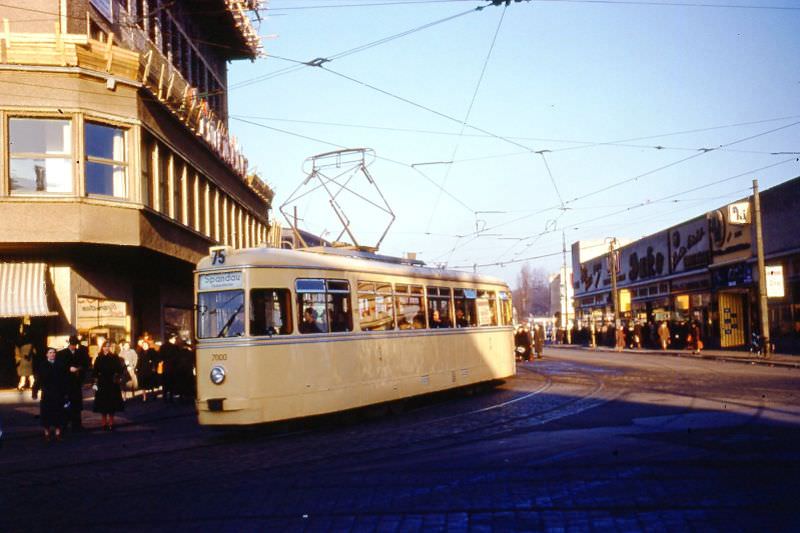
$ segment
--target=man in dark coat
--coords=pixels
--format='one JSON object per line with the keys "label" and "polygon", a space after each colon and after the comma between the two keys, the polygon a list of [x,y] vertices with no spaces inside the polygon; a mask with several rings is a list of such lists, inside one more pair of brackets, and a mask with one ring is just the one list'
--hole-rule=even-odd
{"label": "man in dark coat", "polygon": [[58,352],[57,357],[63,361],[69,372],[69,378],[67,388],[67,393],[69,404],[69,423],[74,431],[79,431],[83,429],[81,417],[81,412],[83,408],[83,384],[91,367],[91,360],[86,347],[80,344],[78,337],[73,335],[69,338],[68,347]]}
{"label": "man in dark coat", "polygon": [[531,357],[531,346],[532,342],[530,333],[527,327],[520,325],[514,337],[515,349],[518,357],[525,361],[529,361]]}

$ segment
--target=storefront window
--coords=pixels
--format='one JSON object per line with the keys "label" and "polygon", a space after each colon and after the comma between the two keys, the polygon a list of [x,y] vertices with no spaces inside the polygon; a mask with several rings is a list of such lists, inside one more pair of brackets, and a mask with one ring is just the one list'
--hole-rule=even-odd
{"label": "storefront window", "polygon": [[127,166],[125,150],[125,133],[123,129],[110,126],[92,123],[86,123],[85,130],[86,162],[85,178],[86,193],[123,198],[127,196]]}
{"label": "storefront window", "polygon": [[80,296],[77,299],[77,333],[88,339],[90,355],[95,356],[99,350],[99,346],[105,341],[117,342],[130,338],[130,317],[127,313],[127,302]]}
{"label": "storefront window", "polygon": [[10,181],[9,188],[12,193],[71,193],[73,189],[73,175],[71,127],[71,120],[32,119],[28,118],[11,118],[9,122],[9,161]]}

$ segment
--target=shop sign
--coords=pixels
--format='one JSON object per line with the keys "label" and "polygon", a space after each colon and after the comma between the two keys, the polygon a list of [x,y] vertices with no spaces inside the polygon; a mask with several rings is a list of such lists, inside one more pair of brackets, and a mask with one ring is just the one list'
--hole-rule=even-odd
{"label": "shop sign", "polygon": [[236,271],[234,272],[215,273],[205,274],[201,274],[199,277],[198,290],[202,291],[209,290],[215,290],[236,289],[242,287],[242,271]]}
{"label": "shop sign", "polygon": [[784,288],[783,265],[775,265],[773,266],[766,266],[766,279],[767,297],[774,298],[783,298],[785,294]]}
{"label": "shop sign", "polygon": [[728,219],[730,224],[739,225],[750,224],[750,204],[748,200],[747,202],[740,202],[733,204],[727,205],[728,213]]}
{"label": "shop sign", "polygon": [[608,276],[607,261],[606,256],[602,256],[580,264],[580,277],[578,281],[575,285],[575,294],[579,294],[596,290],[602,288],[610,283],[610,277]]}
{"label": "shop sign", "polygon": [[708,213],[708,227],[711,245],[712,264],[718,264],[751,258],[751,231],[748,212],[743,213],[748,202],[740,202],[712,212]]}
{"label": "shop sign", "polygon": [[738,264],[729,265],[712,271],[712,284],[713,288],[718,289],[737,287],[749,286],[753,284],[752,267],[746,263],[736,263]]}
{"label": "shop sign", "polygon": [[628,245],[621,249],[621,268],[624,272],[620,277],[620,284],[625,285],[639,281],[657,278],[668,274],[668,267],[667,260],[669,256],[667,232],[660,232],[654,235],[646,237]]}
{"label": "shop sign", "polygon": [[675,273],[705,267],[710,263],[710,246],[708,234],[708,222],[705,217],[701,217],[669,230],[670,258],[670,264],[671,272]]}
{"label": "shop sign", "polygon": [[77,296],[77,318],[76,322],[79,330],[85,330],[90,328],[103,326],[112,327],[127,328],[127,302]]}

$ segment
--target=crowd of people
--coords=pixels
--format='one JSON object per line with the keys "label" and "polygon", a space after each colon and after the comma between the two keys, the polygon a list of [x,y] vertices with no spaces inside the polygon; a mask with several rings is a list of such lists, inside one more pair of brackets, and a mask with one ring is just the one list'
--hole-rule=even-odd
{"label": "crowd of people", "polygon": [[67,427],[76,432],[83,430],[84,388],[90,384],[94,392],[93,411],[101,415],[102,430],[114,431],[115,415],[125,409],[126,395],[130,401],[140,395],[143,402],[160,394],[165,401],[172,402],[177,398],[190,399],[195,397],[194,354],[190,346],[174,334],[165,344],[155,343],[149,333],[144,333],[133,348],[127,339],[117,342],[100,339],[99,351],[93,361],[86,345],[76,336],[69,337],[66,348],[59,350],[49,346],[42,355],[38,354],[30,340],[23,335],[15,351],[20,392],[30,388],[33,399],[40,399],[40,419],[46,441],[61,440],[63,431]]}
{"label": "crowd of people", "polygon": [[657,324],[653,322],[632,320],[618,327],[608,324],[597,327],[592,323],[587,327],[571,329],[568,336],[564,330],[554,328],[547,332],[539,323],[531,327],[524,323],[519,325],[515,333],[515,348],[519,358],[526,360],[530,359],[530,347],[536,345],[537,332],[542,345],[546,342],[561,344],[567,343],[583,345],[594,348],[598,346],[612,347],[617,351],[646,348],[666,350],[671,349],[687,349],[698,355],[704,347],[702,327],[698,321],[674,322],[661,321]]}

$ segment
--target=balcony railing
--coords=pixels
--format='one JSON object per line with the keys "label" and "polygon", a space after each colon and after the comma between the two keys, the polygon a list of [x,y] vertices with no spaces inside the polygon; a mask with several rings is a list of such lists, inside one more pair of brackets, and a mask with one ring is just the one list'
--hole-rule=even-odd
{"label": "balcony railing", "polygon": [[209,106],[207,100],[199,96],[197,88],[193,87],[155,46],[147,39],[142,54],[113,44],[113,36],[109,35],[107,41],[100,41],[81,34],[61,34],[57,23],[53,34],[37,33],[14,33],[10,31],[8,20],[4,18],[0,41],[0,64],[11,64],[45,66],[72,66],[105,73],[112,77],[122,78],[141,82],[144,87],[216,153],[249,187],[267,201],[272,199],[272,191],[255,174],[248,174],[248,162],[239,148],[236,138],[230,135],[225,124]]}

